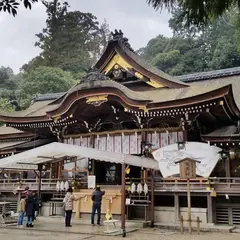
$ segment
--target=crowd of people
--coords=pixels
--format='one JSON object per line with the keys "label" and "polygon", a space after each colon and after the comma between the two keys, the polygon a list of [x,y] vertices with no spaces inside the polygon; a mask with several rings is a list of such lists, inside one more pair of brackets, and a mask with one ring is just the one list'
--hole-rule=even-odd
{"label": "crowd of people", "polygon": [[[18,220],[18,226],[21,227],[23,226],[24,216],[26,216],[26,227],[33,227],[34,220],[36,219],[36,216],[39,211],[40,203],[36,191],[31,191],[27,187],[23,193],[22,192],[20,203],[19,201],[18,212],[19,213]],[[93,203],[92,206],[91,223],[94,227],[94,220],[96,211],[98,216],[97,220],[97,224],[100,225],[101,217],[101,212],[102,198],[105,193],[105,191],[101,191],[100,187],[98,186],[97,186],[91,197]],[[72,187],[69,187],[65,196],[64,201],[63,199],[65,214],[65,226],[68,227],[72,227],[71,222],[72,215],[73,209],[73,201],[77,201],[81,198],[74,196]]]}
{"label": "crowd of people", "polygon": [[18,227],[23,227],[24,216],[26,216],[26,227],[33,227],[34,225],[34,220],[36,220],[36,214],[39,210],[40,202],[37,194],[36,191],[30,191],[29,188],[26,188],[24,192],[21,195],[21,199],[19,203],[18,210],[19,214],[18,219]]}

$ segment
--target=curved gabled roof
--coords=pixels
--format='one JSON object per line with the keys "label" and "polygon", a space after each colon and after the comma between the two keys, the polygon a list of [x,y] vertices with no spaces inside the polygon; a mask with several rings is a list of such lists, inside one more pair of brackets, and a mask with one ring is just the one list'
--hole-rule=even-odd
{"label": "curved gabled roof", "polygon": [[174,77],[167,74],[153,66],[152,67],[149,63],[142,59],[133,50],[128,42],[128,39],[123,37],[121,30],[119,32],[115,30],[115,33],[112,32],[113,38],[108,44],[104,52],[99,60],[94,66],[102,72],[107,65],[111,60],[114,57],[115,53],[119,54],[126,62],[139,72],[144,75],[148,78],[153,80],[161,84],[166,87],[171,88],[175,88],[186,87],[189,85]]}

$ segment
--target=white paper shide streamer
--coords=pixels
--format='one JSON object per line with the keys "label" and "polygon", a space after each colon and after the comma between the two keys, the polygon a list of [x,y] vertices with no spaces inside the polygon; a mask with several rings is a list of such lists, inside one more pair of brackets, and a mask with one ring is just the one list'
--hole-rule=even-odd
{"label": "white paper shide streamer", "polygon": [[60,190],[60,182],[58,180],[56,186],[56,191],[59,192]]}
{"label": "white paper shide streamer", "polygon": [[67,180],[64,185],[65,192],[66,191],[67,191],[69,187],[69,184]]}
{"label": "white paper shide streamer", "polygon": [[131,192],[132,194],[136,192],[136,187],[135,183],[132,183],[131,188]]}
{"label": "white paper shide streamer", "polygon": [[64,183],[65,182],[61,181],[60,188],[61,191],[64,191]]}
{"label": "white paper shide streamer", "polygon": [[148,193],[148,186],[145,182],[143,190],[145,195],[145,197]]}
{"label": "white paper shide streamer", "polygon": [[137,186],[137,193],[140,195],[142,193],[143,189],[142,184],[140,182]]}

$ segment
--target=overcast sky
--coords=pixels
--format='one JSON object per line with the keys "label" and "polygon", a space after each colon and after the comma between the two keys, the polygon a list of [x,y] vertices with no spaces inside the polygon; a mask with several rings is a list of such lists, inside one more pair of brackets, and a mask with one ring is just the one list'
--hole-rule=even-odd
{"label": "overcast sky", "polygon": [[[167,11],[160,12],[155,10],[147,5],[145,0],[106,0],[102,1],[96,0],[68,0],[70,7],[69,11],[78,10],[84,12],[91,12],[102,22],[106,19],[110,27],[110,30],[121,29],[126,37],[128,37],[133,48],[136,49],[145,46],[150,39],[160,34],[171,36],[171,31],[168,27],[168,21],[170,16]],[[32,11],[20,7],[18,14],[15,18],[8,14],[0,11],[0,27],[1,31],[0,46],[1,57],[0,66],[10,66],[16,73],[22,65],[27,62],[40,53],[39,48],[33,46],[37,39],[35,34],[41,32],[45,25],[46,16],[44,6],[39,3],[33,5]]]}

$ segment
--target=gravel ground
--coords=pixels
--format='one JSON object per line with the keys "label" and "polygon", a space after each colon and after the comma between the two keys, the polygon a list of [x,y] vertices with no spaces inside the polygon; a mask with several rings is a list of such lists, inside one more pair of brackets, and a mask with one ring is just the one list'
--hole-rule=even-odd
{"label": "gravel ground", "polygon": [[[162,230],[142,229],[136,232],[128,234],[126,239],[137,240],[169,240],[229,240],[239,240],[240,234],[236,233],[202,233],[198,235],[194,233],[191,235],[187,234],[182,234],[174,232]],[[33,231],[26,230],[4,229],[0,229],[0,239],[13,240],[45,240],[83,240],[87,239],[94,240],[115,240],[113,239],[119,240],[124,238],[119,236],[117,237],[95,236],[90,235],[86,234],[73,234],[69,233],[67,234],[55,232],[54,233]]]}

